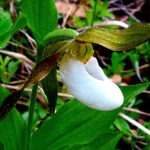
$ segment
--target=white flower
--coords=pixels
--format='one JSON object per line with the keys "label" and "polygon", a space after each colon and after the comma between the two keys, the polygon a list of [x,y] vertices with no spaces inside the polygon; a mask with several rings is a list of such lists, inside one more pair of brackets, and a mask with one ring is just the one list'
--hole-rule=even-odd
{"label": "white flower", "polygon": [[115,109],[119,107],[123,104],[124,98],[121,91],[118,86],[108,79],[101,68],[98,64],[97,60],[93,57],[85,64],[75,58],[71,57],[66,57],[65,60],[61,61],[60,64],[60,70],[61,78],[71,94],[79,100],[79,101],[92,108],[100,110],[110,110]]}

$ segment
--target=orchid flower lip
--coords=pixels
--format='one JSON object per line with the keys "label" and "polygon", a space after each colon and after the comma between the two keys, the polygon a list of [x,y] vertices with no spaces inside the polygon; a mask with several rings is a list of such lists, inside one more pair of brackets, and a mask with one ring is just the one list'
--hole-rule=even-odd
{"label": "orchid flower lip", "polygon": [[93,57],[85,64],[73,57],[67,57],[66,59],[61,62],[60,63],[60,70],[61,78],[71,94],[79,100],[79,101],[92,108],[100,110],[110,110],[115,109],[119,107],[123,104],[124,98],[121,91],[117,85],[116,85],[111,81],[110,81],[104,73],[102,69],[98,64],[97,60]]}

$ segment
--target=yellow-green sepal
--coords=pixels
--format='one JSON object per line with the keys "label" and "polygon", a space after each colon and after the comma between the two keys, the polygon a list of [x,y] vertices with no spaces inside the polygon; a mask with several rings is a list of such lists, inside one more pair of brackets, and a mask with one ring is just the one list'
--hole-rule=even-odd
{"label": "yellow-green sepal", "polygon": [[115,29],[97,28],[90,28],[78,35],[75,39],[80,42],[95,43],[103,46],[111,50],[118,51],[128,50],[132,49],[141,44],[149,40],[150,38],[150,25],[146,24],[137,23],[130,26],[126,29],[120,30]]}

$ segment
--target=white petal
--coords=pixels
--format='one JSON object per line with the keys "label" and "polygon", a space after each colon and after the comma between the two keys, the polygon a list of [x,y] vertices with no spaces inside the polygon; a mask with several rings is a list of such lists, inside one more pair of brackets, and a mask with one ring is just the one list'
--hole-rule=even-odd
{"label": "white petal", "polygon": [[91,58],[87,64],[85,65],[81,62],[75,59],[69,58],[67,58],[67,60],[60,63],[60,73],[63,81],[72,95],[74,96],[80,101],[90,107],[95,109],[102,110],[111,110],[120,107],[123,103],[124,98],[119,88],[111,81],[107,78],[102,70],[98,65],[97,61],[95,61],[95,58]]}
{"label": "white petal", "polygon": [[108,78],[107,77],[104,73],[102,69],[99,65],[97,59],[94,57],[93,57],[85,64],[85,68],[89,74],[90,74],[95,78],[100,80],[104,80]]}

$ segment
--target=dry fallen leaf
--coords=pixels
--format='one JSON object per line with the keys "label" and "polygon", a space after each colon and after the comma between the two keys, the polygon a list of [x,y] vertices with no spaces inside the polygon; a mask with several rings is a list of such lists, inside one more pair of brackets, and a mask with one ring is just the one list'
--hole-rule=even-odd
{"label": "dry fallen leaf", "polygon": [[67,15],[72,16],[73,15],[83,18],[85,18],[85,14],[83,9],[82,6],[78,7],[77,5],[63,2],[58,1],[60,2],[56,2],[56,5],[58,12],[66,16]]}

